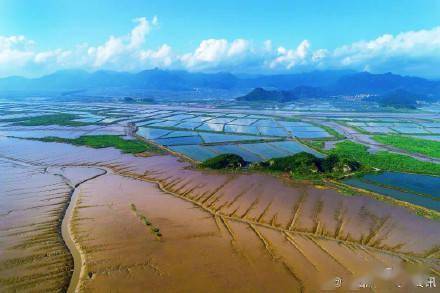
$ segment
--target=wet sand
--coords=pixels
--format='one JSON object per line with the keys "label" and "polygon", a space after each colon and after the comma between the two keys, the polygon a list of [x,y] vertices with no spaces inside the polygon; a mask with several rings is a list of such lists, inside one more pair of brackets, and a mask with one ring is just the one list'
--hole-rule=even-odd
{"label": "wet sand", "polygon": [[[190,165],[171,156],[133,157],[111,149],[98,150],[61,144],[11,139],[2,139],[0,143],[0,155],[14,162],[32,162],[41,168],[65,166],[67,170],[79,166],[106,168],[108,173],[80,184],[75,191],[76,200],[71,202],[72,210],[70,223],[74,241],[83,255],[84,272],[79,279],[79,288],[85,291],[189,291],[219,292],[224,291],[266,292],[271,291],[303,291],[314,292],[332,287],[335,277],[342,277],[344,290],[355,289],[363,282],[373,281],[378,291],[396,291],[397,285],[408,282],[411,268],[432,275],[438,275],[439,261],[440,228],[437,222],[417,216],[407,209],[361,196],[346,197],[331,189],[320,189],[303,183],[285,182],[271,176],[259,174],[221,174],[190,169]],[[384,275],[388,266],[396,274],[392,279]],[[10,257],[9,246],[2,243],[1,249]],[[151,231],[151,227],[160,228],[161,238]],[[1,287],[6,275],[0,270]],[[1,253],[0,263],[5,264],[5,253]],[[9,222],[18,225],[13,218],[4,217]],[[65,265],[73,269],[71,258]],[[152,225],[145,225],[145,218]]]}

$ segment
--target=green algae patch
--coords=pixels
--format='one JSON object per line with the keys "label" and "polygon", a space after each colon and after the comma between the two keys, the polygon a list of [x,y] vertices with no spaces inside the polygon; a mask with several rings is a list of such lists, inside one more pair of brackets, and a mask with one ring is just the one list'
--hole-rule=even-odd
{"label": "green algae patch", "polygon": [[44,115],[26,118],[15,119],[9,122],[15,122],[14,125],[23,126],[45,126],[50,125],[71,126],[80,126],[93,125],[89,123],[77,121],[74,120],[82,117],[77,116],[77,115],[65,113],[59,113],[55,114]]}
{"label": "green algae patch", "polygon": [[116,135],[92,135],[90,136],[81,136],[77,138],[72,139],[55,137],[47,137],[36,139],[37,140],[47,142],[52,142],[67,143],[79,146],[86,146],[98,149],[112,147],[120,150],[124,153],[128,153],[135,154],[146,152],[159,153],[163,151],[156,146],[143,141],[137,140],[129,140],[125,139],[120,136]]}
{"label": "green algae patch", "polygon": [[162,235],[159,228],[154,226],[153,225],[151,221],[144,215],[139,212],[135,204],[131,203],[130,206],[131,209],[141,222],[142,223],[146,226],[150,227],[150,231],[157,239],[161,239]]}

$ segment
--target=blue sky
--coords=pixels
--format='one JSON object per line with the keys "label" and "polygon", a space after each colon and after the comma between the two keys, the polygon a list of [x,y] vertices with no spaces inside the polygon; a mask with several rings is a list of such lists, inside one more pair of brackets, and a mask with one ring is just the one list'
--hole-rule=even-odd
{"label": "blue sky", "polygon": [[335,69],[344,68],[377,72],[391,71],[398,73],[440,78],[438,70],[440,63],[440,1],[435,0],[339,1],[235,1],[228,0],[218,1],[145,1],[25,0],[0,0],[0,76],[20,74],[30,76],[45,74],[59,69],[80,68],[91,70],[108,69],[134,71],[154,67],[200,71],[225,71],[257,73],[294,72],[321,69]]}

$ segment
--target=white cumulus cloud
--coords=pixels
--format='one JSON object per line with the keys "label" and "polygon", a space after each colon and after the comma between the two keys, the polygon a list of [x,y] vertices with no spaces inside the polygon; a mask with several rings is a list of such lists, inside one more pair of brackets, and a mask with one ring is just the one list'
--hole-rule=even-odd
{"label": "white cumulus cloud", "polygon": [[192,71],[226,71],[247,73],[270,73],[304,71],[318,69],[345,69],[366,70],[374,72],[392,71],[398,73],[427,76],[440,77],[440,27],[424,30],[403,32],[395,35],[385,34],[371,40],[363,40],[339,46],[335,49],[321,48],[313,48],[310,40],[304,40],[290,47],[267,40],[261,43],[241,38],[231,40],[220,38],[210,38],[200,41],[199,45],[191,52],[177,52],[167,43],[154,48],[149,45],[148,39],[154,28],[159,29],[159,19],[155,16],[150,19],[140,17],[133,20],[133,28],[124,35],[109,37],[104,43],[91,45],[83,43],[71,48],[56,48],[45,50],[38,50],[38,43],[24,36],[0,36],[0,76],[15,75],[43,75],[60,69],[79,68],[91,70],[104,69],[136,71],[154,67],[176,69],[184,69]]}
{"label": "white cumulus cloud", "polygon": [[190,70],[200,70],[207,69],[209,70],[222,69],[229,66],[240,65],[240,62],[245,62],[249,59],[255,57],[255,53],[252,45],[249,40],[241,39],[236,39],[231,42],[225,39],[206,39],[208,40],[203,40],[194,52],[183,54],[180,59],[182,66]]}
{"label": "white cumulus cloud", "polygon": [[141,61],[145,66],[156,67],[167,67],[173,64],[174,58],[172,54],[172,48],[166,44],[164,44],[157,50],[152,50],[150,49],[142,51],[139,53],[139,57]]}
{"label": "white cumulus cloud", "polygon": [[279,47],[277,50],[277,55],[278,55],[275,59],[270,62],[270,68],[275,68],[280,67],[288,69],[292,69],[295,66],[300,63],[304,63],[309,53],[310,42],[308,40],[304,40],[294,49],[287,49],[283,47]]}
{"label": "white cumulus cloud", "polygon": [[154,17],[151,23],[144,17],[134,19],[137,25],[132,30],[128,36],[122,36],[118,37],[112,36],[102,45],[97,47],[90,47],[88,50],[88,55],[94,60],[93,65],[94,67],[99,68],[108,64],[119,65],[126,64],[127,58],[141,48],[145,41],[146,36],[150,33],[152,25],[157,25],[158,23],[157,17]]}
{"label": "white cumulus cloud", "polygon": [[19,35],[21,36],[0,36],[0,74],[12,67],[20,67],[24,66],[31,61],[34,55],[32,48],[34,46],[34,42],[25,38],[26,37]]}
{"label": "white cumulus cloud", "polygon": [[345,45],[336,49],[327,56],[327,62],[329,66],[335,66],[348,67],[359,70],[366,69],[373,71],[395,71],[408,74],[425,74],[434,70],[434,68],[440,64],[440,27],[436,27],[430,30],[424,30],[404,32],[395,35],[385,34],[372,40],[355,42],[349,45]]}

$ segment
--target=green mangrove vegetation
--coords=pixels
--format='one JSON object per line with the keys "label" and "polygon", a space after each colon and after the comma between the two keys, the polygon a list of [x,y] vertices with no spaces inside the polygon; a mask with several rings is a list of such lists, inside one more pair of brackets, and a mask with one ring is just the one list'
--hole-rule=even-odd
{"label": "green mangrove vegetation", "polygon": [[222,154],[215,157],[206,160],[200,164],[200,167],[204,168],[217,169],[235,169],[243,167],[247,165],[247,163],[241,156],[234,154]]}
{"label": "green mangrove vegetation", "polygon": [[350,159],[337,154],[332,154],[324,158],[319,158],[307,152],[300,152],[288,157],[274,158],[257,164],[257,167],[274,171],[288,172],[294,177],[309,177],[313,178],[326,177],[339,178],[355,172],[361,171],[362,167],[360,163],[353,159]]}
{"label": "green mangrove vegetation", "polygon": [[243,167],[247,167],[251,169],[274,172],[288,172],[292,177],[301,178],[306,178],[315,179],[325,177],[339,178],[352,173],[364,170],[359,162],[342,156],[333,154],[323,158],[319,158],[307,152],[300,152],[290,156],[275,158],[258,163],[250,164],[241,157],[234,154],[223,154],[207,160],[200,164],[201,167],[213,169],[237,169]]}

